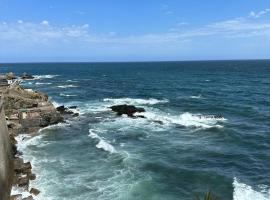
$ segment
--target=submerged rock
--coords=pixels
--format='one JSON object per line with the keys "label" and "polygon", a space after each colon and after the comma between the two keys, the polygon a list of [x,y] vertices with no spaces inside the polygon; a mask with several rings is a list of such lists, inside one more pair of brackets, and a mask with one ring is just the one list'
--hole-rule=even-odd
{"label": "submerged rock", "polygon": [[10,200],[22,200],[22,194],[15,194],[17,195],[12,195],[10,198]]}
{"label": "submerged rock", "polygon": [[109,107],[113,110],[111,111],[113,111],[117,113],[117,115],[121,116],[121,115],[125,114],[130,117],[137,117],[133,115],[138,112],[138,113],[145,112],[145,109],[140,107],[136,107],[132,105],[128,105],[124,104],[125,105],[118,105]]}

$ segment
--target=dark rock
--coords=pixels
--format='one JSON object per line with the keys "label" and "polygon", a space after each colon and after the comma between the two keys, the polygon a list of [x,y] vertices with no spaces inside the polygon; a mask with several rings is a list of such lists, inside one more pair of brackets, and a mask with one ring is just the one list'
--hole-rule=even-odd
{"label": "dark rock", "polygon": [[26,188],[24,189],[28,190],[29,184],[29,179],[26,177],[22,177],[20,178],[19,178],[18,182],[18,186],[21,187]]}
{"label": "dark rock", "polygon": [[22,200],[22,194],[15,194],[17,195],[12,195],[10,198],[10,200]]}
{"label": "dark rock", "polygon": [[24,72],[21,77],[23,79],[34,79],[34,76],[31,75]]}
{"label": "dark rock", "polygon": [[36,196],[41,192],[39,190],[35,188],[31,188],[30,191],[30,193]]}
{"label": "dark rock", "polygon": [[144,108],[136,107],[132,105],[128,105],[124,104],[125,105],[118,105],[109,107],[113,110],[111,111],[113,111],[117,113],[117,115],[121,116],[121,115],[125,114],[130,117],[134,117],[134,113],[139,112],[137,113],[145,112],[145,109]]}
{"label": "dark rock", "polygon": [[71,107],[67,107],[70,109],[77,109],[77,106],[69,106]]}
{"label": "dark rock", "polygon": [[157,123],[161,125],[163,125],[163,122],[159,120],[154,120],[153,122]]}
{"label": "dark rock", "polygon": [[71,116],[76,117],[80,116],[79,115],[79,113],[75,113]]}
{"label": "dark rock", "polygon": [[55,109],[60,113],[64,115],[72,115],[75,113],[73,111],[68,108],[64,106],[60,106]]}
{"label": "dark rock", "polygon": [[64,121],[63,117],[57,112],[51,111],[53,112],[47,112],[41,113],[41,118],[42,118],[40,122],[40,127],[44,127],[55,124],[59,123]]}
{"label": "dark rock", "polygon": [[29,180],[35,180],[36,179],[36,175],[32,173],[28,175]]}
{"label": "dark rock", "polygon": [[28,197],[21,199],[24,200],[34,200],[32,196],[28,196]]}
{"label": "dark rock", "polygon": [[14,159],[18,161],[14,162],[14,170],[16,173],[20,173],[27,174],[31,173],[31,171],[32,167],[30,162],[25,163],[21,163],[21,159],[20,158],[16,159]]}

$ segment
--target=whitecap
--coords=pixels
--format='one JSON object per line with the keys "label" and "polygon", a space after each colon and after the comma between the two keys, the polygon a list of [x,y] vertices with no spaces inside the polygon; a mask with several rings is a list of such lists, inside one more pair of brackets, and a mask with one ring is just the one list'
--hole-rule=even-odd
{"label": "whitecap", "polygon": [[190,98],[194,99],[198,99],[202,98],[202,95],[198,95],[196,96],[190,96]]}
{"label": "whitecap", "polygon": [[60,85],[56,87],[61,88],[75,88],[79,86],[71,85]]}
{"label": "whitecap", "polygon": [[44,79],[50,79],[60,76],[58,75],[35,75],[33,76],[35,80]]}
{"label": "whitecap", "polygon": [[152,98],[148,99],[129,98],[115,98],[117,99],[110,98],[106,98],[102,100],[105,102],[110,102],[114,104],[127,104],[144,105],[151,105],[163,103],[167,103],[170,101],[167,99],[163,99],[161,100]]}
{"label": "whitecap", "polygon": [[234,178],[233,185],[234,189],[233,194],[233,200],[269,200],[270,198],[270,189],[268,186],[262,185],[258,186],[259,191],[254,190],[251,186],[245,184],[240,182],[239,181],[237,178]]}
{"label": "whitecap", "polygon": [[95,130],[90,129],[89,132],[90,133],[89,136],[90,137],[94,139],[98,139],[99,141],[97,145],[95,146],[99,149],[103,149],[103,150],[108,152],[111,153],[116,153],[116,152],[115,148],[104,139],[97,135],[94,131]]}
{"label": "whitecap", "polygon": [[215,127],[217,128],[221,128],[224,126],[219,125],[218,122],[221,121],[225,121],[226,119],[222,117],[218,118],[214,116],[208,115],[192,114],[188,112],[182,114],[178,116],[176,115],[172,115],[168,113],[161,112],[153,109],[152,110],[148,109],[151,110],[144,113],[139,113],[134,115],[141,115],[145,116],[147,120],[153,121],[160,122],[165,125],[172,125],[174,124],[183,126],[187,127],[204,128],[206,129]]}
{"label": "whitecap", "polygon": [[69,97],[74,97],[78,95],[76,95],[70,94],[60,93],[60,96]]}
{"label": "whitecap", "polygon": [[45,83],[41,82],[37,82],[34,84],[39,85],[51,85],[53,83],[49,83],[43,82]]}

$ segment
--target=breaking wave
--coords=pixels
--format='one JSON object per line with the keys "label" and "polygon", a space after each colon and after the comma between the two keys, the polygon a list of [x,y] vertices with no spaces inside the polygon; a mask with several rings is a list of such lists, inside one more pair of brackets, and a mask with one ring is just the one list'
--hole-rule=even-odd
{"label": "breaking wave", "polygon": [[50,79],[60,76],[58,75],[34,75],[34,79],[36,80],[43,79]]}
{"label": "breaking wave", "polygon": [[269,200],[270,198],[270,189],[268,186],[262,185],[258,186],[258,190],[260,191],[256,191],[250,186],[240,182],[239,181],[237,178],[234,178],[233,185],[234,189],[233,196],[233,200]]}
{"label": "breaking wave", "polygon": [[89,134],[90,132],[89,137],[90,137],[94,139],[98,139],[99,141],[97,145],[95,146],[99,149],[103,149],[103,150],[108,152],[111,153],[116,153],[116,151],[113,146],[106,141],[95,133],[91,128],[89,131]]}
{"label": "breaking wave", "polygon": [[114,104],[125,104],[142,105],[151,105],[163,103],[167,103],[170,101],[167,99],[160,100],[152,98],[148,99],[142,99],[126,98],[120,98],[116,99],[110,98],[106,98],[102,100],[105,102],[110,102]]}
{"label": "breaking wave", "polygon": [[155,111],[150,112],[140,113],[136,115],[142,115],[146,117],[147,119],[152,121],[159,122],[165,125],[170,125],[174,124],[187,127],[204,128],[206,129],[211,128],[222,128],[223,126],[218,124],[218,122],[223,121],[227,120],[226,119],[222,117],[218,118],[214,116],[203,115],[197,114],[192,114],[188,112],[182,114],[178,116],[174,115],[169,115],[171,114]]}
{"label": "breaking wave", "polygon": [[56,87],[61,88],[75,88],[79,86],[71,85],[60,85]]}
{"label": "breaking wave", "polygon": [[60,96],[69,97],[74,97],[78,95],[68,94],[60,93]]}
{"label": "breaking wave", "polygon": [[34,84],[39,85],[51,85],[53,83],[47,83],[37,82]]}

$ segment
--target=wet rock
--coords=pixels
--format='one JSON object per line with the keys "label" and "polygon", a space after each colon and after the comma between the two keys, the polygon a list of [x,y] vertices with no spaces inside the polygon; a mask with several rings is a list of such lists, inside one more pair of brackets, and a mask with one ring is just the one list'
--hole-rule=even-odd
{"label": "wet rock", "polygon": [[77,106],[69,106],[71,107],[67,107],[70,109],[77,109]]}
{"label": "wet rock", "polygon": [[125,114],[130,117],[137,117],[133,115],[138,112],[138,113],[145,112],[145,109],[140,107],[136,107],[132,105],[128,105],[124,104],[125,105],[118,105],[109,107],[113,110],[111,111],[113,111],[117,113],[117,115],[121,116],[121,115]]}
{"label": "wet rock", "polygon": [[28,196],[28,197],[21,199],[24,200],[34,200],[32,196]]}
{"label": "wet rock", "polygon": [[32,173],[28,175],[29,180],[35,180],[36,179],[36,175]]}
{"label": "wet rock", "polygon": [[26,80],[33,79],[35,79],[33,78],[35,77],[30,74],[26,74],[28,73],[24,72],[21,77],[21,78]]}
{"label": "wet rock", "polygon": [[22,194],[15,194],[17,195],[12,195],[10,198],[10,200],[22,200]]}
{"label": "wet rock", "polygon": [[41,192],[39,190],[35,188],[31,188],[30,191],[30,193],[36,196]]}
{"label": "wet rock", "polygon": [[18,182],[18,186],[21,187],[26,188],[24,189],[28,190],[29,184],[29,179],[26,177],[22,177],[20,178],[19,178]]}

